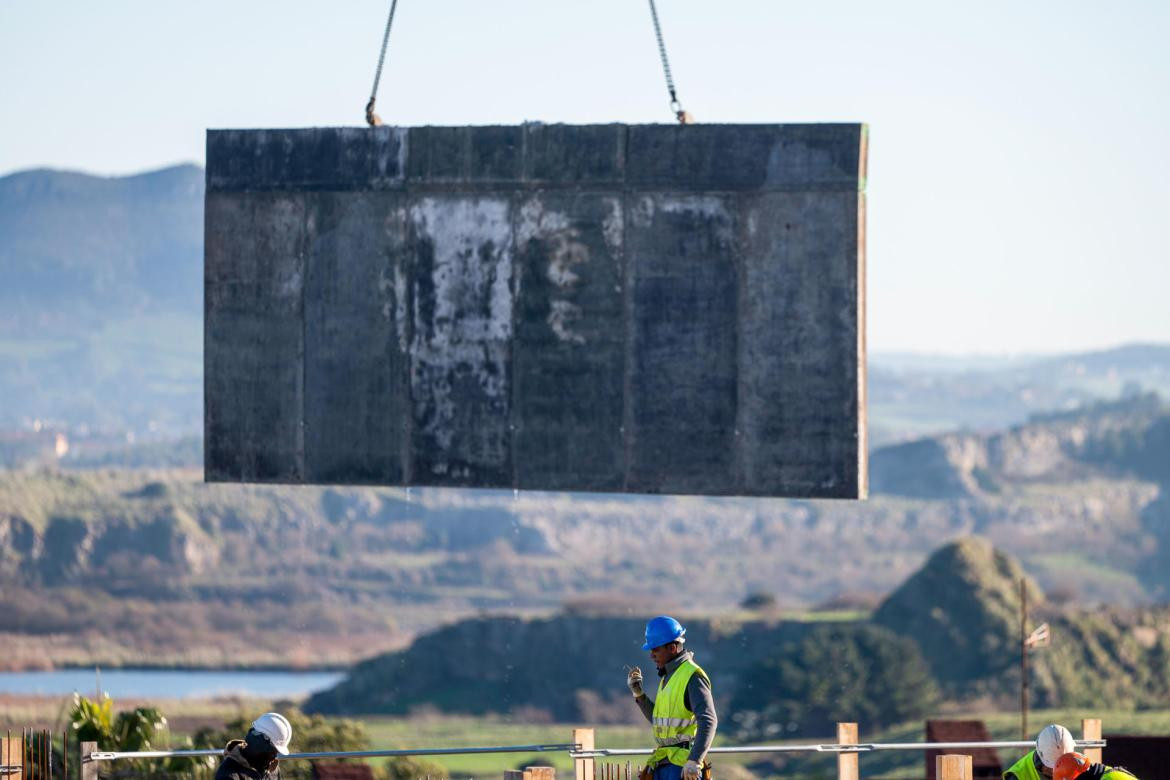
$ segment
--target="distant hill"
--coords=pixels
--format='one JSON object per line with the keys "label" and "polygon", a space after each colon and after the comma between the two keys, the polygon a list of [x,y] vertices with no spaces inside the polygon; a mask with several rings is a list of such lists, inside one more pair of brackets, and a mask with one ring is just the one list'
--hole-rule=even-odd
{"label": "distant hill", "polygon": [[0,322],[6,330],[22,324],[15,317],[34,316],[39,327],[68,326],[136,312],[163,311],[200,315],[202,295],[202,216],[204,188],[203,169],[190,164],[127,177],[102,178],[73,172],[40,169],[0,177],[0,263],[6,283],[0,289]]}
{"label": "distant hill", "polygon": [[876,447],[951,431],[986,433],[1027,421],[1030,417],[1055,410],[1072,411],[1101,401],[1132,397],[1153,391],[1170,399],[1170,344],[1130,344],[1107,350],[1051,356],[966,358],[949,356],[871,353],[869,360],[869,412],[871,444]]}
{"label": "distant hill", "polygon": [[[104,178],[69,171],[33,170],[0,177],[0,399],[0,430],[28,427],[36,418],[74,433],[95,428],[155,439],[201,433],[202,338],[203,169],[188,164],[128,177]],[[1014,358],[870,354],[869,364],[870,445],[876,447],[949,431],[987,432],[1026,421],[1030,415],[1153,390],[1170,397],[1170,344],[1153,344],[1074,355]],[[116,452],[82,457],[82,462],[138,462],[138,455]],[[153,441],[161,465],[176,462],[176,456],[162,453]]]}
{"label": "distant hill", "polygon": [[873,616],[874,622],[899,634],[913,638],[920,646],[937,679],[945,683],[964,683],[1013,671],[1017,668],[1020,600],[1019,582],[1025,580],[1033,608],[1040,603],[1043,595],[1035,583],[1027,578],[1018,560],[994,548],[987,540],[973,537],[943,547],[932,555],[924,566],[898,587],[882,604]]}
{"label": "distant hill", "polygon": [[871,489],[876,493],[923,498],[954,498],[997,494],[1010,484],[1073,482],[1104,471],[1170,484],[1170,410],[1158,395],[1151,393],[1112,402],[1100,402],[1071,411],[1034,415],[1028,422],[1000,431],[985,433],[949,433],[882,448],[871,453]]}
{"label": "distant hill", "polygon": [[[623,687],[622,664],[642,663],[638,644],[642,620],[568,615],[532,621],[506,617],[469,619],[419,637],[410,647],[378,656],[356,665],[339,685],[310,697],[306,710],[333,714],[404,713],[420,707],[475,714],[543,711],[557,719],[601,722],[614,717],[636,717]],[[1019,561],[980,538],[965,538],[940,548],[885,601],[869,622],[916,643],[951,702],[982,698],[1010,705],[1019,694],[1019,582],[1025,575]],[[1170,679],[1163,673],[1170,648],[1170,608],[1138,610],[1079,610],[1049,605],[1031,582],[1032,626],[1046,620],[1052,627],[1052,647],[1034,653],[1033,702],[1038,706],[1108,706],[1120,709],[1170,706]],[[809,682],[812,689],[849,680],[849,669],[828,668],[827,662],[854,663],[835,646],[858,632],[846,621],[830,632],[806,622],[757,620],[688,620],[687,643],[714,678],[716,701],[724,705],[740,691],[770,684],[753,678],[769,669],[762,659],[779,658],[791,662],[795,641],[822,641],[810,654],[826,661],[819,665],[823,683]],[[826,733],[833,719],[805,725],[811,733]],[[873,681],[880,688],[897,691],[899,680]],[[735,713],[723,725],[728,728],[743,713]],[[809,672],[815,679],[819,668],[815,662]],[[867,673],[882,675],[881,667]]]}
{"label": "distant hill", "polygon": [[105,178],[65,171],[35,170],[0,177],[0,336],[0,429],[18,427],[36,417],[65,427],[94,426],[119,430],[191,432],[201,428],[202,250],[203,170],[188,164],[130,177]]}
{"label": "distant hill", "polygon": [[[626,665],[639,665],[651,681],[654,673],[641,648],[644,618],[560,616],[527,620],[511,617],[472,618],[419,637],[409,648],[369,659],[355,666],[342,683],[309,699],[305,711],[335,714],[350,713],[405,714],[424,705],[446,711],[481,714],[541,711],[559,721],[626,721],[640,718],[625,687]],[[730,692],[742,673],[781,642],[803,637],[814,624],[797,622],[767,623],[761,621],[735,622],[688,619],[688,643],[700,652],[700,662],[720,671],[717,680],[721,690]]]}
{"label": "distant hill", "polygon": [[[1103,607],[1077,608],[1049,603],[1016,558],[996,549],[984,539],[971,538],[945,546],[932,555],[923,567],[891,594],[872,617],[875,623],[918,642],[934,675],[954,698],[994,696],[1007,701],[1019,688],[1019,583],[1024,577],[1029,591],[1030,627],[1050,623],[1051,646],[1032,652],[1030,684],[1033,702],[1039,706],[1100,706],[1103,701],[1122,708],[1166,707],[1170,702],[1170,680],[1165,671],[1170,653],[1170,607],[1127,609]],[[1093,571],[1083,570],[1083,576],[1097,576]]]}
{"label": "distant hill", "polygon": [[[958,537],[980,535],[1022,562],[1025,571],[1059,603],[1141,605],[1170,600],[1170,503],[1165,475],[1170,414],[1156,398],[1143,396],[1075,414],[1065,413],[994,434],[935,438],[874,453],[875,493],[866,503],[467,491],[203,484],[198,470],[0,471],[0,641],[23,641],[36,658],[50,652],[36,636],[89,632],[107,623],[122,598],[150,625],[104,633],[71,646],[81,658],[156,659],[227,658],[229,663],[275,662],[284,647],[313,646],[317,663],[344,663],[460,617],[481,613],[548,614],[570,602],[578,614],[634,614],[685,607],[693,616],[737,614],[747,594],[771,594],[774,615],[849,599],[855,604],[882,597],[909,576],[933,550]],[[295,611],[298,619],[243,626],[228,635],[248,648],[240,653],[213,630],[245,603]],[[946,489],[931,489],[921,471]]]}

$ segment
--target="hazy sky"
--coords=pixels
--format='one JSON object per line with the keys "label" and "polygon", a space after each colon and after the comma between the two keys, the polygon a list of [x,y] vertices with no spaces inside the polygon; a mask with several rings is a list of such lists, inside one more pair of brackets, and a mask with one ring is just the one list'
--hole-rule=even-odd
{"label": "hazy sky", "polygon": [[[1043,352],[1104,347],[1131,340],[1170,341],[1170,188],[1170,2],[1037,0],[998,2],[658,0],[680,97],[700,122],[867,121],[871,126],[869,185],[869,335],[871,349],[952,352]],[[39,165],[119,175],[202,158],[204,128],[359,124],[371,81],[389,0],[249,2],[9,2],[0,6],[0,175]],[[660,122],[671,121],[645,0],[400,0],[378,107],[393,124]]]}

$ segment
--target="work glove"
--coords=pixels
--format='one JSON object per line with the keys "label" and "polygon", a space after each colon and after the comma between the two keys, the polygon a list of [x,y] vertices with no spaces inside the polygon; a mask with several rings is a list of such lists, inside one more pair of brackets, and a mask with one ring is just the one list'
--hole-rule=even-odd
{"label": "work glove", "polygon": [[627,686],[636,699],[644,695],[642,673],[639,667],[632,667],[629,671],[627,679]]}
{"label": "work glove", "polygon": [[699,763],[692,760],[688,760],[682,770],[682,780],[700,780],[701,774],[701,768]]}
{"label": "work glove", "polygon": [[1077,776],[1077,780],[1101,780],[1109,767],[1101,763],[1090,764],[1082,773]]}

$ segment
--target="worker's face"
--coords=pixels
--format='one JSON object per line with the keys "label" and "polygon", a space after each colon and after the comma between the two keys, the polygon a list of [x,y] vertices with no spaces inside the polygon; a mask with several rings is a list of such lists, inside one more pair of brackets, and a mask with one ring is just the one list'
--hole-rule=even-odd
{"label": "worker's face", "polygon": [[1053,769],[1048,767],[1041,762],[1040,771],[1043,777],[1049,778],[1053,778]]}
{"label": "worker's face", "polygon": [[668,662],[672,660],[681,652],[682,646],[676,642],[650,649],[649,653],[651,660],[655,663],[656,667],[660,669],[664,668]]}

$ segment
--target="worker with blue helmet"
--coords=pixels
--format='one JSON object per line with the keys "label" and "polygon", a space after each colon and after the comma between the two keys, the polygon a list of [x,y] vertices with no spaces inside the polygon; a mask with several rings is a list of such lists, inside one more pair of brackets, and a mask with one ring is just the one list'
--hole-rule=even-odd
{"label": "worker with blue helmet", "polygon": [[674,617],[662,615],[647,622],[642,649],[648,651],[657,668],[659,679],[656,696],[652,701],[643,690],[642,670],[634,666],[628,674],[627,685],[641,711],[651,725],[656,745],[656,749],[639,775],[639,780],[696,780],[710,778],[710,765],[704,760],[718,726],[710,680],[705,671],[694,662],[694,653],[684,650],[686,630]]}

